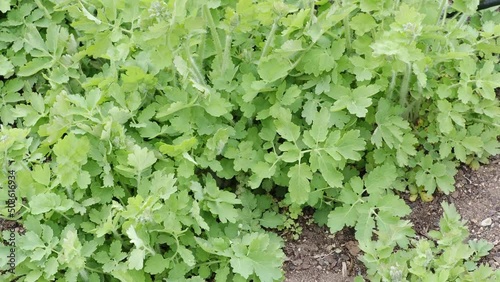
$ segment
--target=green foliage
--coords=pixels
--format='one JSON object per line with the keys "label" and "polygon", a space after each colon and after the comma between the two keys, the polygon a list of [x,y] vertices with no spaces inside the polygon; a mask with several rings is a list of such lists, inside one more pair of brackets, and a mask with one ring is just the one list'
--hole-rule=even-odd
{"label": "green foliage", "polygon": [[[439,225],[440,229],[429,231],[429,238],[417,240],[412,239],[410,243],[406,240],[402,242],[391,236],[387,236],[387,232],[381,230],[379,234],[384,234],[375,241],[367,240],[361,241],[360,247],[364,253],[362,259],[368,269],[367,273],[371,281],[497,281],[500,277],[500,273],[485,265],[476,266],[480,258],[485,255],[493,248],[492,244],[482,240],[469,240],[467,244],[463,242],[468,238],[468,231],[453,205],[449,205],[443,202],[442,206],[444,213]],[[398,246],[398,251],[394,248]]]}
{"label": "green foliage", "polygon": [[[316,209],[315,219],[335,232],[348,225],[356,228],[356,236],[366,253],[385,261],[407,261],[392,251],[396,243],[407,254],[428,248],[424,245],[407,250],[414,233],[408,221],[400,219],[411,211],[397,195],[407,192],[429,198],[433,192],[452,193],[455,170],[460,162],[476,167],[500,151],[500,106],[494,90],[500,86],[498,62],[500,17],[490,10],[474,14],[475,1],[455,1],[452,6],[441,0],[384,1],[364,0],[340,1],[239,1],[12,0],[0,2],[0,152],[2,188],[7,184],[7,169],[17,171],[17,209],[27,233],[18,239],[16,274],[6,274],[6,280],[37,281],[274,281],[284,279],[280,267],[283,262],[282,239],[265,229],[291,229],[296,234],[301,233],[294,221],[306,205]],[[440,243],[452,256],[440,258],[450,271],[463,263],[468,273],[450,272],[448,277],[492,277],[487,267],[475,268],[476,257],[469,250],[483,256],[488,248],[482,243],[473,243],[467,251]],[[0,265],[5,266],[8,247],[1,247]],[[449,9],[464,13],[449,19],[444,16]],[[372,241],[375,234],[379,242],[392,242],[381,246]],[[462,237],[450,231],[453,241]]]}

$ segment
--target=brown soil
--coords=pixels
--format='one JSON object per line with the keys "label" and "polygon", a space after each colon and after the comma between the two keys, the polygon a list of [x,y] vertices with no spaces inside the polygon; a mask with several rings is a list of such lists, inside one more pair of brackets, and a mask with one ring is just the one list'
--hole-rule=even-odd
{"label": "brown soil", "polygon": [[330,234],[327,227],[320,227],[316,224],[312,223],[312,214],[309,210],[298,220],[303,230],[299,240],[288,239],[284,250],[287,257],[284,267],[287,282],[332,281],[345,282],[352,281],[355,276],[365,272],[363,264],[358,261],[357,257],[359,254],[360,250],[354,237],[354,230],[347,228],[333,235]]}
{"label": "brown soil", "polygon": [[[463,165],[456,177],[456,191],[450,195],[436,195],[433,201],[426,203],[420,201],[408,202],[412,209],[410,219],[414,225],[417,235],[426,237],[428,230],[437,229],[442,213],[441,202],[445,201],[454,204],[464,220],[467,220],[471,239],[485,239],[494,244],[494,249],[482,261],[497,269],[500,269],[500,156],[493,158],[490,164],[482,166],[479,170],[474,171]],[[360,251],[357,245],[352,229],[345,229],[332,236],[326,227],[320,227],[312,222],[312,213],[309,209],[299,220],[303,230],[299,240],[286,239],[285,251],[287,258],[284,267],[287,282],[340,282],[353,281],[354,277],[365,272],[363,264],[357,259]],[[18,222],[0,220],[0,231],[14,227],[19,234],[25,232]]]}
{"label": "brown soil", "polygon": [[490,164],[482,166],[476,172],[463,165],[456,177],[456,191],[449,195],[437,195],[432,202],[426,203],[419,202],[409,203],[413,211],[410,218],[417,233],[422,236],[426,236],[428,231],[434,229],[438,228],[439,220],[442,214],[441,202],[453,203],[462,217],[462,219],[467,221],[467,225],[470,233],[469,239],[484,239],[494,244],[494,246],[489,255],[483,259],[483,262],[488,263],[492,268],[500,269],[500,155],[491,160]]}
{"label": "brown soil", "polygon": [[[442,214],[441,201],[453,203],[462,217],[467,223],[470,233],[470,239],[484,239],[495,244],[489,255],[481,261],[496,269],[500,269],[500,155],[491,160],[490,164],[482,166],[479,170],[474,171],[463,165],[456,177],[456,191],[449,195],[436,195],[433,201],[426,203],[419,201],[408,203],[412,209],[410,217],[418,236],[425,237],[429,230],[437,229]],[[298,240],[287,239],[285,250],[287,257],[284,268],[287,282],[337,282],[352,281],[356,275],[365,273],[363,265],[357,258],[359,251],[352,229],[345,229],[332,236],[326,227],[320,227],[315,224],[309,224],[311,215],[306,213],[299,221],[304,231]]]}

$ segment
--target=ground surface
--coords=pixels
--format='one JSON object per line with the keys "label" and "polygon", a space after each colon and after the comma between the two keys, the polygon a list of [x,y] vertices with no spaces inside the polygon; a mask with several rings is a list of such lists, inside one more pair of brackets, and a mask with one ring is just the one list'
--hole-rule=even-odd
{"label": "ground surface", "polygon": [[[429,230],[436,229],[442,214],[440,203],[444,201],[454,204],[461,215],[468,223],[471,239],[482,238],[492,242],[495,246],[491,252],[483,261],[495,268],[500,268],[500,155],[491,160],[490,164],[482,166],[478,171],[472,171],[469,167],[462,166],[456,177],[456,191],[449,195],[436,195],[433,201],[428,203],[416,202],[408,202],[413,211],[410,218],[418,235],[425,236]],[[287,260],[284,266],[286,274],[286,282],[341,282],[352,281],[355,276],[364,273],[364,266],[357,258],[360,251],[354,238],[353,230],[348,228],[332,236],[326,227],[320,227],[311,222],[312,212],[306,212],[304,216],[299,219],[303,232],[298,240],[287,239],[285,250]],[[14,227],[20,234],[24,231],[18,222],[0,220],[0,231]]]}
{"label": "ground surface", "polygon": [[345,229],[332,236],[326,227],[320,227],[313,223],[309,225],[311,214],[307,213],[299,220],[303,230],[299,240],[288,240],[286,244],[285,251],[287,258],[284,268],[286,273],[286,282],[305,282],[336,281],[341,282],[352,281],[355,276],[364,272],[363,264],[356,259],[360,251],[354,238],[354,229]]}
{"label": "ground surface", "polygon": [[[412,209],[410,219],[414,225],[417,235],[425,236],[429,230],[437,229],[442,213],[441,202],[445,201],[454,204],[464,220],[466,220],[470,233],[470,239],[485,239],[494,244],[494,249],[482,260],[496,269],[500,269],[500,155],[491,160],[490,164],[482,166],[479,170],[474,171],[463,165],[456,177],[456,191],[449,195],[436,195],[432,202],[424,203],[420,201],[408,202]],[[285,265],[286,277],[286,282],[337,282],[352,281],[355,276],[364,270],[361,262],[357,260],[359,250],[351,230],[344,230],[333,236],[329,233],[327,228],[321,228],[314,224],[308,224],[310,215],[306,214],[300,220],[303,230],[302,234],[298,240],[287,240],[285,251],[287,258]]]}

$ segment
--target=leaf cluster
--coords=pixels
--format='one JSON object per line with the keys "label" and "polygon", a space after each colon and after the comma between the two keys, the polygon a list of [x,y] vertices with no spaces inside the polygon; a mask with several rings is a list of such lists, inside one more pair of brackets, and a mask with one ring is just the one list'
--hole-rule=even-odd
{"label": "leaf cluster", "polygon": [[[282,239],[268,230],[288,227],[306,205],[316,209],[315,219],[335,232],[346,226],[354,227],[360,244],[371,246],[372,239],[394,242],[381,252],[391,257],[394,244],[405,248],[414,234],[409,223],[401,218],[410,212],[398,194],[407,193],[427,199],[435,192],[452,193],[455,170],[460,162],[476,167],[500,151],[500,105],[494,90],[500,86],[499,51],[500,17],[490,10],[473,15],[472,3],[431,0],[417,1],[362,0],[342,1],[262,1],[240,0],[236,1],[12,0],[0,2],[0,141],[2,171],[15,170],[18,178],[17,207],[27,232],[19,241],[16,273],[7,278],[22,281],[247,281],[274,281],[283,279],[280,267],[283,262]],[[0,265],[5,265],[8,247],[2,247]],[[453,19],[445,18],[448,10],[460,11]],[[7,184],[6,173],[1,173],[0,183]]]}

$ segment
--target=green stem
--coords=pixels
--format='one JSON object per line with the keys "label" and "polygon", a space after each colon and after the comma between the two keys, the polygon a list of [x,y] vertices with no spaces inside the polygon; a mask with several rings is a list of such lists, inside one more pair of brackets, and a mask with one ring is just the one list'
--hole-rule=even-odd
{"label": "green stem", "polygon": [[193,75],[196,82],[206,87],[207,87],[205,80],[200,70],[197,65],[196,61],[193,58],[189,49],[189,43],[188,46],[185,48],[186,56],[189,60],[188,63],[190,66],[189,70],[191,74],[192,75]]}
{"label": "green stem", "polygon": [[173,261],[178,254],[178,249],[180,244],[177,236],[176,236],[172,234],[171,234],[174,238],[176,242],[176,246],[177,246],[175,251],[173,255],[169,258],[168,259],[169,261]]}
{"label": "green stem", "polygon": [[315,42],[313,42],[303,51],[305,52],[302,52],[299,58],[293,63],[292,68],[293,69],[297,66],[308,51],[312,49],[312,48],[315,44]]}
{"label": "green stem", "polygon": [[219,260],[212,260],[214,261],[209,261],[197,264],[196,266],[199,266],[197,267],[204,265],[211,265],[213,264],[226,262],[227,264],[227,261]]}
{"label": "green stem", "polygon": [[349,24],[349,19],[350,15],[347,16],[347,17],[343,19],[344,26],[345,30],[346,40],[346,51],[352,50],[351,49],[352,43],[352,39],[351,32]]}
{"label": "green stem", "polygon": [[396,71],[393,70],[392,73],[391,81],[386,94],[389,100],[392,100],[393,97],[393,93],[396,85],[396,81],[397,75]]}
{"label": "green stem", "polygon": [[[323,195],[323,198],[329,201],[339,203],[344,203],[336,197],[332,197],[325,195]],[[318,190],[314,190],[316,191],[311,191],[314,192],[318,192]]]}
{"label": "green stem", "polygon": [[449,3],[448,5],[448,0],[442,0],[442,2],[440,6],[440,14],[437,20],[437,24],[439,24],[442,26],[443,26],[446,20],[447,15],[446,13]]}
{"label": "green stem", "polygon": [[226,72],[225,71],[227,68],[228,64],[230,61],[230,53],[232,41],[232,37],[231,33],[227,33],[229,34],[226,34],[226,39],[225,44],[222,61],[222,72]]}
{"label": "green stem", "polygon": [[91,268],[92,267],[85,266],[85,270],[86,269],[93,272],[101,274],[105,274],[104,272],[97,269]]}
{"label": "green stem", "polygon": [[499,127],[500,127],[500,124],[498,123],[494,123],[481,119],[473,118],[470,120],[477,122],[492,126]]}
{"label": "green stem", "polygon": [[66,220],[68,220],[69,223],[71,220],[70,218],[63,213],[62,212],[56,211],[59,215],[63,216]]}
{"label": "green stem", "polygon": [[197,80],[197,82],[205,86],[205,87],[207,86],[204,78],[201,72],[192,56],[189,56],[189,61],[191,66],[194,71],[193,72]]}
{"label": "green stem", "polygon": [[456,28],[458,29],[462,28],[462,27],[468,18],[470,16],[466,14],[462,14],[459,19],[457,23]]}
{"label": "green stem", "polygon": [[396,0],[395,2],[394,0],[393,11],[397,11],[399,8],[400,4],[400,0]]}
{"label": "green stem", "polygon": [[14,221],[16,221],[23,217],[28,211],[29,210],[24,210],[20,215],[19,213],[16,217],[10,218],[12,217],[8,217],[2,216],[0,214],[0,219]]}
{"label": "green stem", "polygon": [[66,188],[67,192],[70,199],[73,199],[73,193],[69,186],[67,187]]}
{"label": "green stem", "polygon": [[407,97],[408,93],[409,85],[411,75],[412,67],[411,69],[411,64],[407,64],[407,67],[405,72],[403,78],[400,89],[400,104],[403,108],[404,107],[407,105]]}
{"label": "green stem", "polygon": [[260,61],[265,57],[272,42],[274,38],[274,35],[276,31],[278,24],[278,19],[275,19],[273,23],[272,27],[269,33],[265,44],[260,57],[259,61]]}
{"label": "green stem", "polygon": [[202,35],[201,33],[201,39],[199,47],[197,52],[198,54],[199,61],[197,62],[201,65],[199,66],[203,66],[204,55],[205,49],[206,36],[204,32]]}
{"label": "green stem", "polygon": [[498,38],[499,36],[500,38],[500,34],[499,34],[489,37],[484,38],[474,43],[473,42],[473,46],[475,46],[489,40]]}
{"label": "green stem", "polygon": [[223,52],[221,43],[220,38],[211,13],[210,10],[207,5],[204,5],[204,14],[208,23],[209,27],[213,40],[214,44],[217,54],[221,57],[223,56]]}
{"label": "green stem", "polygon": [[313,20],[315,16],[315,7],[314,9],[315,5],[315,0],[311,0],[309,3],[310,7],[309,6],[310,12],[309,19],[307,25],[306,25],[309,29],[313,23]]}
{"label": "green stem", "polygon": [[139,189],[141,181],[142,173],[143,172],[139,172],[136,178],[137,184],[137,189]]}

